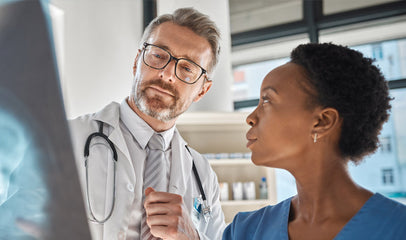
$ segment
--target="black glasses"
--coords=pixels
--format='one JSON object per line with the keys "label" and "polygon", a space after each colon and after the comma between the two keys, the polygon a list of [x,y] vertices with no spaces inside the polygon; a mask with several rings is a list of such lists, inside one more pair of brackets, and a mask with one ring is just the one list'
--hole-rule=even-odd
{"label": "black glasses", "polygon": [[173,58],[175,61],[175,74],[178,79],[188,84],[193,84],[197,82],[203,74],[205,74],[207,71],[197,64],[190,60],[185,58],[177,58],[173,56],[166,50],[158,46],[151,44],[145,42],[143,52],[143,62],[148,66],[154,69],[160,70],[165,68]]}

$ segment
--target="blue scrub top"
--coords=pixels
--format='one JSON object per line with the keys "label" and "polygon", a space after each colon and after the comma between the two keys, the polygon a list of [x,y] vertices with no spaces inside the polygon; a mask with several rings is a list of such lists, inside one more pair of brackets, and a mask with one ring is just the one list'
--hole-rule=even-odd
{"label": "blue scrub top", "polygon": [[[377,240],[388,239],[395,240],[406,239],[406,206],[397,202],[387,198],[377,192],[369,199],[357,213],[343,228],[336,236],[334,240],[355,239],[360,239]],[[289,214],[292,197],[272,206],[268,206],[252,212],[241,212],[236,215],[233,221],[225,230],[223,236],[223,240],[236,239],[246,240],[250,239],[285,240],[289,240],[288,231]]]}

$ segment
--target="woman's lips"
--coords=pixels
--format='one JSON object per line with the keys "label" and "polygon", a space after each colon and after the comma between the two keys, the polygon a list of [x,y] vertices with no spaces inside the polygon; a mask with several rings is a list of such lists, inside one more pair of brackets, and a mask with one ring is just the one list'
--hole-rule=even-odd
{"label": "woman's lips", "polygon": [[255,139],[248,139],[248,141],[246,147],[249,148],[250,148],[250,146],[257,140]]}
{"label": "woman's lips", "polygon": [[248,141],[246,145],[247,148],[249,148],[257,139],[253,133],[252,132],[252,127],[246,134],[246,138]]}

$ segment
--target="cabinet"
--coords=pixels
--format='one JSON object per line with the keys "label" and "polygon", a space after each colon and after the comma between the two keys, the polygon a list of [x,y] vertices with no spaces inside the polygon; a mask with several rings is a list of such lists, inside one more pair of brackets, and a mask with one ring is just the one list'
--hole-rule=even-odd
{"label": "cabinet", "polygon": [[[213,169],[217,174],[219,182],[227,182],[229,187],[229,199],[232,199],[232,182],[255,182],[256,200],[234,200],[222,201],[222,207],[225,217],[226,223],[230,223],[233,219],[236,213],[242,211],[249,211],[261,208],[267,205],[276,203],[275,174],[273,169],[254,165],[249,158],[242,158],[245,154],[250,152],[246,145],[247,141],[245,135],[249,127],[246,123],[245,120],[248,113],[234,112],[227,113],[209,112],[187,112],[180,116],[177,122],[177,127],[181,134],[188,144],[201,153],[209,157],[209,161]],[[268,199],[259,199],[259,184],[262,177],[266,177],[268,190]]]}

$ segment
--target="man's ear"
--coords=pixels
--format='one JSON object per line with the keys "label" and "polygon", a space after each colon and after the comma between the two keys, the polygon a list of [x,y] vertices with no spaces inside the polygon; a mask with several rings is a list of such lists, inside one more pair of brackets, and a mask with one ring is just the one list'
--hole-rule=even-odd
{"label": "man's ear", "polygon": [[313,139],[316,133],[317,135],[317,139],[321,139],[326,138],[326,137],[335,135],[340,132],[341,127],[342,123],[342,120],[337,110],[333,108],[326,108],[318,110],[315,113],[314,121],[312,131],[312,137]]}
{"label": "man's ear", "polygon": [[137,67],[137,63],[138,59],[141,55],[139,54],[141,54],[141,50],[139,48],[138,51],[134,61],[133,68],[133,76],[135,76],[136,71]]}
{"label": "man's ear", "polygon": [[195,99],[192,101],[197,102],[208,92],[212,85],[212,81],[207,79],[204,82],[202,87],[199,93],[195,98]]}

